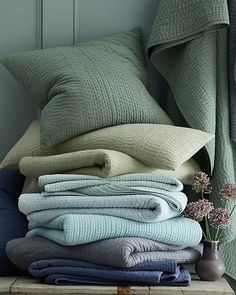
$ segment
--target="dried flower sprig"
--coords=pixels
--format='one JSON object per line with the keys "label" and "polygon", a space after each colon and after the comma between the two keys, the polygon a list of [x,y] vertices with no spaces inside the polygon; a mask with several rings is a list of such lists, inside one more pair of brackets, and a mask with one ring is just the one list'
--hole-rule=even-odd
{"label": "dried flower sprig", "polygon": [[207,199],[202,199],[204,200],[199,200],[195,202],[190,202],[186,207],[184,211],[184,216],[188,218],[190,218],[196,221],[201,222],[204,218],[208,216],[210,212],[214,209],[213,203],[209,202]]}
{"label": "dried flower sprig", "polygon": [[[224,201],[224,207],[214,208],[213,203],[208,200],[204,198],[204,194],[211,194],[212,188],[210,177],[206,173],[202,172],[196,172],[193,178],[192,185],[192,189],[201,194],[201,199],[195,202],[190,202],[186,207],[184,211],[184,216],[192,219],[198,222],[205,221],[205,233],[203,229],[204,238],[211,241],[211,235],[210,226],[216,230],[215,235],[215,240],[219,240],[222,234],[223,230],[229,226],[231,221],[231,216],[236,206],[236,184],[224,184],[220,192],[221,194],[222,201]],[[229,201],[235,203],[231,211],[225,208],[228,202]]]}
{"label": "dried flower sprig", "polygon": [[209,176],[206,173],[202,172],[196,172],[194,175],[192,183],[192,189],[196,191],[198,193],[202,193],[202,199],[204,193],[209,194],[211,193],[212,189],[212,188]]}
{"label": "dried flower sprig", "polygon": [[[213,203],[209,202],[207,199],[203,199],[195,202],[190,202],[186,207],[184,211],[184,216],[188,218],[190,218],[198,222],[200,222],[204,219],[207,220],[207,218],[210,213],[214,208]],[[208,225],[207,227],[208,223],[206,226],[206,235],[204,231],[203,230],[203,234],[206,239],[210,238],[210,231]]]}

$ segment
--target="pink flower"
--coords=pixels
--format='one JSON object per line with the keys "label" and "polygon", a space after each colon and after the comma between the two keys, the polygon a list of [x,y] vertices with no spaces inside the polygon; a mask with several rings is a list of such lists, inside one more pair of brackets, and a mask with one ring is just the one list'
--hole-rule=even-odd
{"label": "pink flower", "polygon": [[184,216],[188,218],[192,219],[198,222],[200,222],[202,221],[204,217],[208,216],[210,212],[214,209],[213,203],[210,202],[206,199],[202,199],[204,200],[199,200],[195,202],[190,202],[186,207],[184,211]]}
{"label": "pink flower", "polygon": [[235,202],[236,202],[236,184],[224,184],[222,187],[221,191],[221,195],[223,199],[228,200]]}
{"label": "pink flower", "polygon": [[212,188],[209,176],[206,173],[202,172],[196,172],[194,175],[192,183],[192,189],[196,191],[197,193],[202,192],[209,194],[211,193],[212,189]]}
{"label": "pink flower", "polygon": [[212,226],[213,227],[217,229],[223,229],[229,226],[230,224],[230,215],[229,211],[225,208],[216,208],[210,212],[209,216],[209,220]]}

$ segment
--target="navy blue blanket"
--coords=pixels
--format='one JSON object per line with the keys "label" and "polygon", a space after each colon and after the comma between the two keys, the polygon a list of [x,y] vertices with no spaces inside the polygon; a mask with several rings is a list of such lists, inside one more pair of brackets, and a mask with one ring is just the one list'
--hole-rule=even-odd
{"label": "navy blue blanket", "polygon": [[191,280],[190,274],[185,270],[177,266],[175,260],[168,260],[153,262],[148,262],[142,263],[130,268],[116,268],[93,264],[76,260],[56,259],[45,260],[37,261],[31,264],[28,269],[29,272],[32,276],[44,278],[45,282],[49,284],[66,285],[76,284],[103,285],[167,285],[188,286]]}
{"label": "navy blue blanket", "polygon": [[18,170],[0,170],[0,276],[7,275],[17,274],[20,272],[10,261],[6,255],[6,243],[11,240],[25,236],[28,229],[27,226],[28,224],[26,218],[23,214],[19,212],[18,207],[18,198],[22,191],[23,186],[25,178],[24,176],[20,174]]}

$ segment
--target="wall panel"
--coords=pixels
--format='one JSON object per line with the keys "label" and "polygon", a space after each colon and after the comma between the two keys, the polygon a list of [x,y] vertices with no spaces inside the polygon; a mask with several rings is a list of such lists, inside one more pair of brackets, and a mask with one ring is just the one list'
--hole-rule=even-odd
{"label": "wall panel", "polygon": [[79,0],[75,0],[77,5],[75,14],[76,20],[76,41],[84,41],[105,36],[116,33],[119,33],[135,27],[141,27],[144,33],[145,41],[150,33],[151,26],[158,7],[159,1],[155,0]]}
{"label": "wall panel", "polygon": [[[28,125],[36,116],[36,107],[30,96],[24,88],[0,65],[0,159],[2,158],[22,134]],[[36,0],[23,0],[19,1],[13,0],[0,0],[0,55],[28,50],[35,49],[37,41],[36,34]]]}
{"label": "wall panel", "polygon": [[43,3],[43,48],[45,48],[66,45],[73,45],[73,33],[74,17],[73,19],[74,11],[74,0],[44,0]]}

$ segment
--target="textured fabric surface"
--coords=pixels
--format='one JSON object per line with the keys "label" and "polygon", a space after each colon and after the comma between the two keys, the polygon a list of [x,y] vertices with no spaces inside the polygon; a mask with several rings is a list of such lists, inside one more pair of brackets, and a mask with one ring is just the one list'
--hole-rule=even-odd
{"label": "textured fabric surface", "polygon": [[[162,0],[159,7],[159,11],[156,17],[147,49],[152,62],[167,81],[171,89],[172,97],[168,97],[166,105],[173,106],[168,113],[173,121],[183,126],[187,125],[193,128],[199,129],[216,134],[216,140],[206,146],[208,155],[211,161],[213,189],[214,189],[210,197],[216,206],[221,206],[220,190],[223,183],[236,183],[236,145],[231,142],[230,135],[229,101],[227,71],[227,26],[229,22],[227,0],[211,0],[207,1],[201,0]],[[236,213],[232,218],[231,228],[223,232],[220,253],[226,264],[226,272],[236,279],[236,269],[233,265],[236,258],[235,246],[236,222]]]}
{"label": "textured fabric surface", "polygon": [[70,246],[88,243],[105,239],[123,237],[140,237],[150,239],[161,242],[175,245],[188,247],[198,245],[202,236],[201,226],[195,221],[181,217],[174,218],[160,222],[150,223],[145,223],[111,216],[95,215],[89,215],[85,214],[81,215],[75,214],[68,214],[59,217],[45,224],[38,224],[37,227],[31,229],[27,234],[28,236],[37,235],[43,236],[65,246]]}
{"label": "textured fabric surface", "polygon": [[190,276],[188,272],[177,266],[175,260],[170,260],[146,263],[143,263],[137,266],[127,269],[109,267],[73,260],[51,259],[49,260],[37,261],[31,264],[28,270],[31,275],[35,277],[44,277],[46,283],[57,284],[83,284],[85,283],[99,285],[110,285],[122,285],[126,284],[135,285],[140,285],[144,284],[149,285],[160,285],[164,283],[172,285],[188,285],[190,282]]}
{"label": "textured fabric surface", "polygon": [[24,270],[26,270],[32,262],[40,260],[51,259],[72,259],[85,261],[93,263],[117,267],[121,267],[125,268],[134,266],[141,263],[155,261],[170,259],[174,259],[179,264],[194,264],[199,259],[202,252],[202,243],[195,247],[184,248],[179,246],[170,245],[151,240],[140,238],[131,237],[125,238],[118,238],[99,241],[82,245],[72,246],[62,246],[59,244],[40,236],[32,236],[12,240],[7,243],[6,251],[9,258],[16,266]]}
{"label": "textured fabric surface", "polygon": [[28,177],[27,183],[24,187],[23,191],[28,193],[40,191],[39,186],[37,184],[37,177],[48,174],[67,173],[93,175],[103,177],[109,177],[123,174],[134,173],[155,173],[175,177],[185,184],[190,184],[193,176],[195,172],[200,171],[200,169],[196,162],[192,159],[188,160],[175,171],[169,170],[164,170],[146,165],[132,157],[126,154],[120,152],[109,150],[88,150],[84,151],[81,151],[50,156],[25,157],[20,161],[19,168],[22,174]]}
{"label": "textured fabric surface", "polygon": [[[160,196],[142,193],[138,194],[131,194],[127,193],[115,195],[107,194],[102,195],[102,189],[99,191],[101,195],[90,196],[85,194],[79,195],[75,195],[68,193],[61,195],[57,193],[54,195],[46,196],[43,194],[22,194],[19,200],[19,207],[20,211],[26,214],[31,226],[37,226],[38,223],[46,223],[53,219],[66,214],[93,214],[114,216],[144,222],[155,222],[181,216],[181,213],[176,206],[174,206],[163,199],[160,192]],[[185,200],[182,204],[182,212],[187,204],[187,198],[182,192],[176,192],[168,194],[173,198],[173,202],[176,197],[178,203],[181,202],[177,199],[185,198]]]}
{"label": "textured fabric surface", "polygon": [[121,191],[125,192],[127,189],[133,191],[154,192],[160,190],[168,192],[179,192],[183,190],[183,184],[178,180],[174,178],[158,174],[142,173],[135,173],[131,174],[128,174],[116,176],[108,178],[103,178],[95,176],[89,175],[63,174],[44,175],[39,177],[38,182],[40,186],[44,189],[45,193],[50,193],[68,191],[74,191],[74,192],[90,194],[95,195],[94,191],[99,192],[99,188],[101,188],[101,195],[105,194],[107,188],[109,192],[116,189],[118,195]]}
{"label": "textured fabric surface", "polygon": [[208,142],[213,139],[213,135],[201,131],[188,128],[155,124],[127,124],[105,128],[74,138],[66,142],[53,147],[44,151],[40,150],[40,130],[38,121],[34,121],[30,126],[22,138],[15,145],[2,162],[0,167],[17,167],[22,158],[28,156],[37,156],[56,155],[64,153],[75,152],[80,150],[101,149],[108,149],[123,152],[148,165],[167,170],[176,170]]}
{"label": "textured fabric surface", "polygon": [[140,29],[134,29],[128,32],[93,41],[78,44],[74,46],[53,48],[20,53],[7,56],[2,58],[1,62],[31,93],[35,97],[42,109],[40,118],[41,126],[40,142],[43,149],[62,142],[81,134],[104,127],[128,123],[157,123],[170,124],[170,120],[154,99],[147,91],[148,81]]}
{"label": "textured fabric surface", "polygon": [[43,187],[45,191],[40,194],[22,194],[19,201],[19,209],[25,214],[30,214],[29,219],[33,224],[42,218],[45,222],[60,215],[70,213],[101,214],[107,214],[142,221],[158,221],[177,216],[183,211],[187,203],[187,198],[185,194],[181,192],[183,188],[182,183],[174,178],[156,174],[136,173],[117,176],[109,178],[102,178],[94,176],[85,175],[63,174],[45,175],[39,177],[39,185]]}
{"label": "textured fabric surface", "polygon": [[20,273],[19,269],[16,269],[9,259],[6,254],[6,243],[11,240],[17,238],[25,236],[27,229],[27,221],[24,215],[19,212],[17,204],[18,200],[18,196],[20,195],[23,185],[24,181],[24,176],[20,174],[18,170],[0,170],[0,262],[0,275],[11,275]]}
{"label": "textured fabric surface", "polygon": [[230,105],[230,112],[231,132],[231,138],[235,143],[236,141],[236,91],[235,70],[236,48],[236,1],[234,0],[228,0],[229,15],[230,19],[230,23],[228,35],[228,67],[229,83]]}

